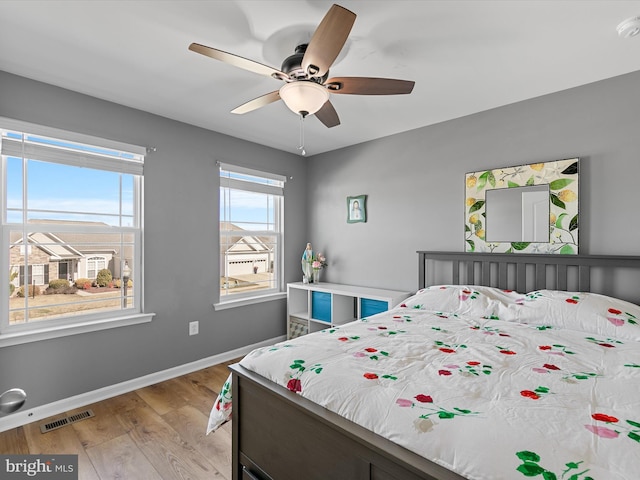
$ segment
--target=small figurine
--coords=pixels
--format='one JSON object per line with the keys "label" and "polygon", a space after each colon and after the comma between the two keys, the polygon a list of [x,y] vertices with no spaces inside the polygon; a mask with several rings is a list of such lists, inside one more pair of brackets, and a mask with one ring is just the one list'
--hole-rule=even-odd
{"label": "small figurine", "polygon": [[303,283],[310,283],[312,278],[312,270],[313,252],[312,248],[311,243],[307,243],[306,248],[302,254],[301,265],[303,273]]}

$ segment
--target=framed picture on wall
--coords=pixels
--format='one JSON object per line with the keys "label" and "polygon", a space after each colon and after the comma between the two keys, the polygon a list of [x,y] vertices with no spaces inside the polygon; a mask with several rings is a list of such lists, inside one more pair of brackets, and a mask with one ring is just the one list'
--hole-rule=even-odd
{"label": "framed picture on wall", "polygon": [[356,196],[347,196],[347,223],[351,223],[366,222],[366,195],[360,195]]}

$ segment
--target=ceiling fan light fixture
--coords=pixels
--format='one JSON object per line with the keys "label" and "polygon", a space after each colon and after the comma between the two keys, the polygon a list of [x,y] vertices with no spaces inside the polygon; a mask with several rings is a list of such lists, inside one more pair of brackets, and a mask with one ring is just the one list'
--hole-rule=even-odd
{"label": "ceiling fan light fixture", "polygon": [[312,81],[298,81],[287,83],[280,88],[279,92],[280,96],[290,110],[297,114],[304,112],[309,115],[317,112],[329,99],[329,93],[324,87]]}

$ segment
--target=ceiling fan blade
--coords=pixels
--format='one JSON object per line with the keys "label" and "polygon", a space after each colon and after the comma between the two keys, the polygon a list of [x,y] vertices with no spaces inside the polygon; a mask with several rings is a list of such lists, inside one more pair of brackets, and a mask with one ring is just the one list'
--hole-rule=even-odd
{"label": "ceiling fan blade", "polygon": [[415,82],[413,81],[383,78],[359,77],[335,77],[329,79],[325,82],[325,86],[331,93],[340,94],[373,95],[385,95],[408,94],[412,92]]}
{"label": "ceiling fan blade", "polygon": [[340,121],[337,112],[329,100],[314,114],[326,127],[330,128],[335,126],[340,125]]}
{"label": "ceiling fan blade", "polygon": [[276,101],[280,100],[279,91],[276,91],[266,94],[249,101],[235,108],[231,113],[238,114],[244,114],[252,111],[267,105]]}
{"label": "ceiling fan blade", "polygon": [[287,74],[269,66],[229,53],[210,47],[195,43],[192,43],[189,47],[190,50],[195,52],[237,67],[262,75],[284,80],[290,78]]}
{"label": "ceiling fan blade", "polygon": [[356,14],[338,5],[334,4],[329,10],[315,31],[306,49],[302,62],[302,67],[311,77],[322,77],[329,69],[341,51],[348,37],[356,18]]}

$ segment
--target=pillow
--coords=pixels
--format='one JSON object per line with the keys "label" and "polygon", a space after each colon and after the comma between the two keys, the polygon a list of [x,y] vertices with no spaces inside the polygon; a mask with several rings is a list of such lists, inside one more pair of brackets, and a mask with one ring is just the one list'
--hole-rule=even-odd
{"label": "pillow", "polygon": [[398,308],[407,309],[415,309],[462,315],[460,314],[471,315],[477,317],[498,319],[500,310],[507,310],[502,306],[508,302],[514,304],[520,299],[524,299],[523,295],[516,292],[503,290],[492,287],[481,286],[435,285],[420,290],[400,304]]}
{"label": "pillow", "polygon": [[518,321],[524,323],[577,330],[607,338],[618,338],[635,341],[640,341],[640,306],[616,298],[594,293],[586,293],[549,290],[537,290],[529,293],[514,304],[504,304],[502,309],[498,313],[501,319]]}
{"label": "pillow", "polygon": [[231,389],[232,375],[230,374],[217,397],[209,417],[206,433],[207,435],[216,430],[225,423],[231,419],[232,413],[232,402]]}

